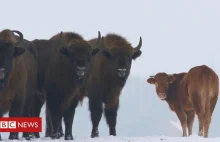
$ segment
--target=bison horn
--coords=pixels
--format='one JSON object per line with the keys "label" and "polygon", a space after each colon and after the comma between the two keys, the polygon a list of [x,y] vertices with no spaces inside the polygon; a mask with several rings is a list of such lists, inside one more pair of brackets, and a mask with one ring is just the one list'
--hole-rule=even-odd
{"label": "bison horn", "polygon": [[61,31],[60,35],[60,39],[61,43],[65,44],[64,43],[63,34],[63,31]]}
{"label": "bison horn", "polygon": [[96,43],[97,47],[100,43],[101,39],[101,34],[99,30],[98,32],[98,39]]}
{"label": "bison horn", "polygon": [[134,48],[134,53],[140,50],[142,45],[142,38],[140,37],[139,43],[137,47]]}
{"label": "bison horn", "polygon": [[13,30],[10,32],[17,33],[19,35],[19,39],[17,43],[20,43],[23,39],[23,35],[20,31],[14,30]]}

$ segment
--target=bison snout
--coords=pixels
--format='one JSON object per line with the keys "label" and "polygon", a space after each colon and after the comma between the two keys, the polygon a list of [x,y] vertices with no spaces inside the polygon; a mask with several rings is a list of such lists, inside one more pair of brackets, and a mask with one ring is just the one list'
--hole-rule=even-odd
{"label": "bison snout", "polygon": [[117,69],[117,72],[118,76],[122,78],[126,76],[127,70],[128,69]]}
{"label": "bison snout", "polygon": [[167,98],[167,97],[166,93],[159,93],[158,95],[161,100],[163,100]]}
{"label": "bison snout", "polygon": [[5,78],[5,69],[4,68],[0,68],[0,80],[6,79]]}
{"label": "bison snout", "polygon": [[80,79],[81,79],[85,76],[86,72],[86,67],[77,67],[77,75],[79,78]]}

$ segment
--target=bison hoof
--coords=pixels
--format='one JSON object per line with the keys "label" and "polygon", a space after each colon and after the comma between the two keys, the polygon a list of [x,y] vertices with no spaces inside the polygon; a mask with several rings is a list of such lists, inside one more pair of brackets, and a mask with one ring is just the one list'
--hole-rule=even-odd
{"label": "bison hoof", "polygon": [[51,139],[59,139],[60,138],[58,133],[54,134],[52,134]]}
{"label": "bison hoof", "polygon": [[98,132],[93,133],[91,134],[91,138],[99,137],[99,136]]}
{"label": "bison hoof", "polygon": [[40,139],[40,136],[38,132],[35,132],[34,135],[34,137],[38,139],[39,137]]}
{"label": "bison hoof", "polygon": [[60,138],[64,136],[64,133],[63,132],[59,132],[59,136]]}
{"label": "bison hoof", "polygon": [[11,140],[18,140],[18,135],[16,134],[10,134],[8,139]]}
{"label": "bison hoof", "polygon": [[73,136],[71,135],[66,135],[65,138],[65,140],[73,140]]}

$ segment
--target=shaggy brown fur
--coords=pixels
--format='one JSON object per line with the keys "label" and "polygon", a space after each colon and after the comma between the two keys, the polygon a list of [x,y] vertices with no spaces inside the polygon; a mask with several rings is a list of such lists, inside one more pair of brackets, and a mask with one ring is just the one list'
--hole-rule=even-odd
{"label": "shaggy brown fur", "polygon": [[79,98],[80,93],[78,93],[79,90],[84,81],[91,56],[95,55],[100,49],[92,49],[91,44],[84,40],[79,34],[75,33],[70,33],[68,32],[55,35],[49,40],[38,40],[32,41],[35,43],[38,50],[38,55],[39,74],[38,78],[39,90],[46,93],[46,105],[47,127],[46,136],[50,136],[53,140],[54,139],[60,138],[59,128],[63,128],[60,126],[62,117],[64,117],[65,127],[65,139],[68,140],[73,139],[72,134],[72,126],[74,114],[80,97]]}
{"label": "shaggy brown fur", "polygon": [[[208,131],[211,119],[212,114],[214,110],[218,97],[218,90],[219,80],[217,74],[210,68],[204,65],[198,66],[191,68],[188,73],[183,73],[170,75],[170,76],[165,73],[158,73],[153,77],[149,78],[147,81],[148,83],[156,85],[156,91],[159,98],[163,100],[166,100],[170,107],[177,115],[181,123],[183,131],[183,136],[187,136],[186,130],[188,126],[188,134],[191,135],[192,133],[192,129],[195,113],[196,113],[199,119],[199,135],[201,136],[208,137]],[[203,132],[204,129],[204,134]]]}
{"label": "shaggy brown fur", "polygon": [[[0,32],[0,72],[1,76],[0,83],[0,117],[2,117],[5,113],[9,112],[9,117],[22,117],[20,116],[28,117],[30,114],[30,107],[33,102],[33,96],[36,90],[36,76],[37,70],[36,57],[36,53],[34,50],[33,45],[28,41],[23,39],[22,33],[18,31],[12,31],[7,29]],[[18,133],[10,133],[9,139],[18,139]],[[30,139],[29,134],[27,133],[23,133],[23,137],[26,139]],[[14,35],[13,33],[18,33],[19,37]],[[4,77],[2,76],[4,73]]]}
{"label": "shaggy brown fur", "polygon": [[[99,48],[102,49],[97,55],[92,58],[91,69],[90,67],[89,73],[86,84],[85,83],[86,94],[89,98],[89,107],[91,114],[91,119],[93,126],[91,134],[91,137],[98,137],[98,126],[103,112],[102,103],[106,104],[105,105],[105,114],[107,122],[109,126],[109,134],[115,136],[116,132],[115,128],[116,124],[117,112],[119,104],[119,98],[121,91],[123,88],[129,75],[132,61],[132,59],[135,59],[141,55],[140,46],[141,48],[141,40],[138,48],[134,53],[134,49],[131,45],[126,39],[119,35],[115,34],[108,34],[102,38],[102,44],[99,45]],[[90,41],[93,45],[96,41],[96,39],[91,39]]]}

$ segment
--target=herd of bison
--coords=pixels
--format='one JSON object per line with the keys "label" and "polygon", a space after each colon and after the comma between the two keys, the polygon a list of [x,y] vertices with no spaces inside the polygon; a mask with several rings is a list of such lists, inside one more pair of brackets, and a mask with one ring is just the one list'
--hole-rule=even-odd
{"label": "herd of bison", "polygon": [[[73,140],[72,127],[76,106],[87,96],[89,100],[89,108],[91,115],[92,128],[91,133],[92,138],[99,136],[99,123],[101,119],[103,111],[109,128],[109,135],[116,136],[117,113],[119,106],[119,99],[122,90],[130,73],[132,61],[141,56],[142,38],[140,37],[138,44],[134,48],[124,37],[117,34],[111,33],[101,36],[100,31],[95,39],[85,40],[80,34],[72,32],[61,32],[53,36],[49,39],[38,39],[31,41],[23,38],[22,32],[16,30],[4,29],[0,33],[0,118],[9,111],[9,117],[39,117],[43,105],[46,104],[46,128],[45,137],[49,137],[52,139],[58,139],[62,137],[66,140]],[[188,72],[184,72],[173,74],[169,74],[162,72],[148,78],[147,83],[155,85],[157,96],[162,100],[167,102],[171,110],[175,112],[181,123],[184,137],[192,134],[192,130],[195,114],[198,116],[199,124],[198,136],[208,137],[208,132],[211,119],[218,97],[219,80],[217,74],[210,68],[204,65],[191,68]],[[23,132],[22,137],[28,140],[41,137],[38,132]],[[18,133],[10,131],[9,140],[19,139]],[[64,133],[62,127],[62,119],[64,120],[65,128]]]}

